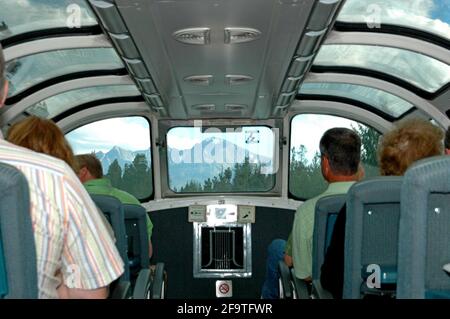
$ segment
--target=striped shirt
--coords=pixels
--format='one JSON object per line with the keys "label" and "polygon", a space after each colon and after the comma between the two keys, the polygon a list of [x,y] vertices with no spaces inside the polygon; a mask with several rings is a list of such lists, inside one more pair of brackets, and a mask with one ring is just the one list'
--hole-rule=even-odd
{"label": "striped shirt", "polygon": [[33,152],[27,149],[8,143],[0,138],[0,162],[5,162],[18,168],[27,178],[29,185],[32,222],[36,247],[38,280],[39,298],[58,298],[57,287],[63,282],[68,288],[87,289],[95,289],[107,286],[122,274],[124,265],[116,248],[95,205],[71,168],[64,162],[49,156]]}

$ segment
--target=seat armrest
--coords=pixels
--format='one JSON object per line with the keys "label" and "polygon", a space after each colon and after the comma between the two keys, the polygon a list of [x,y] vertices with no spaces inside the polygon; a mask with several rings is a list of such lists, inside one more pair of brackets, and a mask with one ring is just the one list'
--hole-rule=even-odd
{"label": "seat armrest", "polygon": [[131,285],[129,281],[124,280],[122,281],[117,282],[111,292],[110,298],[113,299],[128,299],[130,295]]}
{"label": "seat armrest", "polygon": [[133,293],[133,299],[150,299],[150,294],[149,296],[151,281],[151,273],[150,269],[142,269],[139,273],[138,277],[137,277]]}
{"label": "seat armrest", "polygon": [[291,280],[291,274],[289,268],[286,263],[282,260],[280,260],[278,266],[280,277],[280,297],[286,299],[292,299],[293,297],[292,287]]}
{"label": "seat armrest", "polygon": [[165,288],[166,290],[164,277],[165,275],[165,267],[164,263],[157,263],[156,265],[155,274],[153,279],[151,291],[151,295],[152,299],[164,299],[165,295]]}
{"label": "seat armrest", "polygon": [[296,277],[295,274],[294,268],[291,268],[291,276],[297,300],[298,299],[310,299],[309,287],[309,284],[305,281]]}
{"label": "seat armrest", "polygon": [[313,295],[317,297],[317,299],[334,299],[331,293],[323,288],[320,282],[320,280],[314,280],[312,286]]}

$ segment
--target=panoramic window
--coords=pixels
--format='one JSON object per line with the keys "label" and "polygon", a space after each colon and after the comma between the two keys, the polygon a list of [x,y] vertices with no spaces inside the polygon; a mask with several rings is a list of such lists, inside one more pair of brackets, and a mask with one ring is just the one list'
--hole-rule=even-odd
{"label": "panoramic window", "polygon": [[447,0],[384,0],[346,0],[345,4],[339,14],[338,21],[353,23],[365,23],[370,28],[382,28],[384,24],[406,27],[428,32],[450,40],[450,2]]}
{"label": "panoramic window", "polygon": [[277,168],[277,157],[274,153],[277,149],[275,145],[275,134],[273,130],[264,126],[250,126],[224,129],[193,127],[178,127],[170,129],[167,135],[167,152],[169,186],[172,191],[179,193],[214,192],[264,192],[269,191],[275,186],[275,176]]}
{"label": "panoramic window", "polygon": [[108,98],[131,96],[140,96],[141,94],[135,85],[112,85],[110,86],[101,86],[79,89],[66,92],[53,96],[38,103],[26,109],[26,112],[44,118],[52,118],[74,107],[93,101]]}
{"label": "panoramic window", "polygon": [[50,79],[68,74],[89,71],[116,70],[124,67],[122,62],[114,49],[108,48],[91,48],[87,49],[80,49],[60,50],[41,53],[16,59],[10,62],[6,65],[7,77],[10,83],[9,97],[13,96],[35,85]]}
{"label": "panoramic window", "polygon": [[423,90],[434,93],[446,84],[450,82],[450,66],[433,58],[407,50],[387,47],[364,45],[324,45],[320,50],[313,65],[333,67],[350,67],[367,69],[384,73],[405,81]]}
{"label": "panoramic window", "polygon": [[153,187],[152,178],[150,126],[148,121],[142,117],[123,117],[103,120],[88,124],[74,130],[67,134],[66,137],[71,145],[75,154],[81,154],[94,153],[102,164],[104,176],[109,179],[114,187],[121,189],[130,193],[141,200],[149,198],[153,193]]}
{"label": "panoramic window", "polygon": [[299,93],[302,94],[321,95],[330,96],[335,96],[353,99],[353,100],[360,101],[381,111],[395,118],[398,118],[413,108],[412,104],[392,94],[373,88],[359,85],[335,83],[304,83],[300,88]]}
{"label": "panoramic window", "polygon": [[35,0],[2,0],[2,9],[0,12],[0,41],[7,38],[29,32],[40,31],[57,28],[78,29],[82,27],[97,25],[95,17],[85,0],[55,0],[51,1]]}
{"label": "panoramic window", "polygon": [[292,119],[291,128],[290,164],[289,173],[289,191],[295,197],[301,199],[308,199],[318,195],[326,190],[327,184],[322,175],[321,170],[321,158],[319,148],[320,139],[327,130],[336,127],[346,127],[354,130],[360,135],[362,143],[362,149],[361,156],[366,178],[379,175],[377,160],[377,150],[378,140],[380,135],[377,131],[370,127],[355,121],[336,116],[316,114],[301,114],[296,116]]}

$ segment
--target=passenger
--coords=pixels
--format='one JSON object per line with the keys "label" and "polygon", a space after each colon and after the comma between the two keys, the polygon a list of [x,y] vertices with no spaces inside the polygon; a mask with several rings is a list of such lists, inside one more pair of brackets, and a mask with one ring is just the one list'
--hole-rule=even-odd
{"label": "passenger", "polygon": [[[409,166],[418,160],[429,157],[443,154],[442,144],[443,132],[438,128],[427,121],[419,119],[411,119],[399,122],[392,131],[384,135],[378,150],[378,156],[381,174],[386,176],[391,175],[399,176],[403,175]],[[346,206],[344,206],[339,213],[335,223],[331,241],[327,251],[324,263],[321,268],[321,283],[323,288],[327,290],[337,299],[341,299],[342,295],[344,275],[344,258],[345,236]]]}
{"label": "passenger", "polygon": [[315,206],[318,200],[325,196],[337,194],[345,194],[354,182],[361,178],[364,173],[360,165],[361,149],[361,141],[359,136],[352,130],[345,128],[334,128],[325,132],[320,141],[321,163],[322,174],[326,181],[330,183],[327,190],[321,194],[305,202],[297,209],[291,234],[287,242],[280,239],[274,240],[269,247],[265,281],[263,285],[261,297],[265,299],[273,299],[279,297],[278,279],[278,262],[284,259],[288,266],[294,266],[295,276],[306,281],[311,281],[312,273],[312,244],[314,220]]}
{"label": "passenger", "polygon": [[450,155],[450,126],[449,126],[446,132],[445,137],[445,153],[446,155]]}
{"label": "passenger", "polygon": [[[7,140],[12,143],[29,149],[39,153],[46,154],[65,161],[75,172],[78,172],[75,161],[73,151],[60,128],[52,121],[34,116],[31,116],[12,125],[8,132]],[[114,238],[114,233],[111,226],[103,213],[99,210],[100,216],[105,224],[109,234]]]}
{"label": "passenger", "polygon": [[12,143],[29,149],[37,152],[46,154],[55,157],[64,161],[76,172],[74,157],[72,150],[63,133],[53,121],[33,116],[29,116],[29,117],[12,125],[8,131],[7,140]]}
{"label": "passenger", "polygon": [[[0,161],[15,166],[24,174],[28,181],[31,205],[30,213],[32,221],[35,242],[38,279],[38,298],[106,298],[108,294],[108,286],[124,272],[124,265],[112,239],[109,235],[97,211],[96,207],[70,167],[64,162],[58,159],[54,159],[7,142],[0,138]],[[0,107],[4,104],[7,95],[8,85],[5,76],[5,62],[2,49],[0,45]]]}
{"label": "passenger", "polygon": [[[79,178],[84,185],[89,194],[108,195],[115,197],[124,204],[130,204],[141,205],[138,199],[132,195],[126,192],[113,187],[112,186],[110,180],[103,176],[103,169],[101,163],[94,154],[84,154],[75,156],[76,164],[78,168],[78,174]],[[147,221],[147,229],[149,241],[149,257],[151,257],[153,252],[151,240],[153,225],[148,215],[146,215]]]}

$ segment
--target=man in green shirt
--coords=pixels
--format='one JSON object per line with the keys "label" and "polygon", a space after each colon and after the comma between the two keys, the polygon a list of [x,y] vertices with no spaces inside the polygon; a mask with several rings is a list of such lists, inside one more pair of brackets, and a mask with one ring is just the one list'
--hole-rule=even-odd
{"label": "man in green shirt", "polygon": [[319,195],[304,202],[297,210],[294,219],[293,227],[287,243],[283,240],[279,239],[274,240],[269,246],[265,281],[262,290],[262,298],[267,299],[278,298],[279,294],[278,283],[278,261],[284,259],[289,268],[294,266],[295,276],[306,281],[311,281],[312,273],[312,242],[314,225],[315,205],[320,198],[331,195],[340,194],[345,194],[354,182],[360,179],[363,172],[360,168],[361,141],[359,136],[352,130],[345,128],[334,128],[325,132],[320,141],[321,165],[322,175],[329,185],[326,191]]}
{"label": "man in green shirt", "polygon": [[[126,192],[113,187],[109,179],[105,178],[103,175],[103,169],[101,163],[94,154],[84,154],[75,156],[75,158],[78,168],[78,176],[85,187],[89,194],[100,195],[107,195],[115,197],[123,204],[128,204],[141,205],[138,199],[132,195]],[[147,229],[149,241],[149,257],[152,257],[152,249],[151,238],[153,225],[148,215],[147,216]]]}

